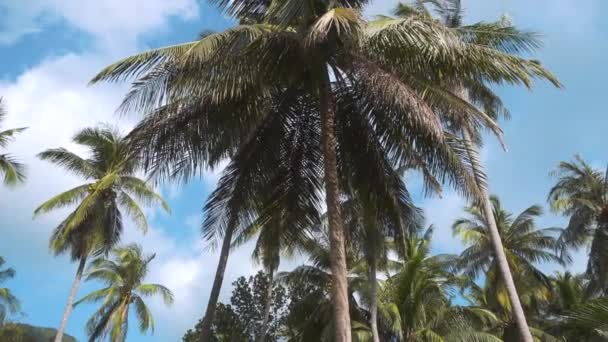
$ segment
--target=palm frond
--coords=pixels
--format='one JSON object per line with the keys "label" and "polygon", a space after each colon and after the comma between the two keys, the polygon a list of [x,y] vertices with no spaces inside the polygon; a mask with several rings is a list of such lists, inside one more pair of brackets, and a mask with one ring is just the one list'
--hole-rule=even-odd
{"label": "palm frond", "polygon": [[173,293],[169,289],[162,285],[158,284],[141,284],[135,289],[140,293],[145,296],[152,296],[160,294],[167,305],[173,303],[174,297]]}
{"label": "palm frond", "polygon": [[18,161],[15,157],[7,154],[0,154],[0,171],[3,175],[3,184],[10,186],[15,185],[22,182],[26,180],[26,166]]}
{"label": "palm frond", "polygon": [[75,204],[80,201],[81,201],[88,195],[89,191],[94,184],[90,183],[75,187],[60,194],[55,196],[42,204],[34,210],[34,217],[51,211],[56,209],[61,208]]}

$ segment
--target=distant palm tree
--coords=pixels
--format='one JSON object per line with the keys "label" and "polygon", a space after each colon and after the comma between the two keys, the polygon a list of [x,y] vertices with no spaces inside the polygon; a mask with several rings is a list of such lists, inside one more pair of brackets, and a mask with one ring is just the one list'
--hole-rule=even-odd
{"label": "distant palm tree", "polygon": [[[10,186],[24,181],[26,177],[25,174],[25,166],[17,161],[14,157],[9,154],[0,153],[0,175],[3,175],[3,183]],[[0,131],[0,148],[3,149],[12,141],[15,135],[25,130],[27,128],[16,128]],[[1,96],[0,99],[0,126],[6,116],[6,112],[3,105]]]}
{"label": "distant palm tree", "polygon": [[569,272],[558,272],[551,280],[553,288],[550,301],[548,302],[541,315],[540,322],[545,326],[545,330],[555,336],[559,336],[563,338],[567,341],[578,341],[583,340],[588,341],[592,339],[593,334],[585,329],[570,323],[568,316],[573,310],[585,305],[591,299],[586,296],[585,290],[587,281],[583,275],[574,275]]}
{"label": "distant palm tree", "polygon": [[88,257],[95,253],[105,253],[115,246],[120,239],[123,229],[122,212],[126,213],[144,233],[148,228],[145,216],[137,201],[148,205],[159,204],[168,212],[170,208],[161,197],[143,180],[136,176],[141,167],[141,161],[136,150],[115,130],[106,126],[98,128],[86,128],[75,135],[72,141],[89,149],[90,157],[85,159],[63,148],[50,149],[38,154],[39,158],[46,160],[63,167],[68,171],[78,176],[85,178],[88,182],[55,196],[36,209],[34,214],[38,215],[67,206],[76,205],[76,209],[63,221],[53,231],[50,243],[51,250],[57,255],[69,252],[72,260],[80,262],[70,292],[65,310],[55,341],[60,342],[68,321],[76,294]]}
{"label": "distant palm tree", "polygon": [[577,154],[572,162],[561,162],[556,170],[551,174],[557,178],[556,183],[549,192],[548,199],[553,210],[569,217],[569,223],[560,238],[561,242],[567,247],[579,248],[591,244],[586,272],[590,280],[588,290],[592,293],[608,294],[608,173],[595,169]]}
{"label": "distant palm tree", "polygon": [[[2,326],[8,313],[14,313],[18,312],[20,307],[18,299],[16,298],[8,288],[0,288],[0,326]],[[0,283],[15,276],[15,270],[12,268],[8,268],[4,269],[0,269]],[[0,268],[4,266],[5,260],[0,256]]]}
{"label": "distant palm tree", "polygon": [[162,296],[165,304],[170,305],[173,301],[173,294],[169,289],[159,284],[143,283],[149,271],[149,263],[154,259],[155,255],[144,255],[140,246],[135,244],[116,248],[112,251],[114,260],[101,257],[92,261],[87,272],[87,280],[96,280],[104,283],[108,286],[87,295],[74,304],[75,306],[81,303],[103,301],[102,305],[86,324],[90,342],[102,339],[109,334],[111,342],[125,342],[128,328],[129,310],[133,305],[141,332],[153,331],[154,325],[152,314],[142,298],[157,295]]}
{"label": "distant palm tree", "polygon": [[[384,206],[392,204],[387,192],[395,198],[400,190],[391,171],[396,164],[414,164],[440,179],[455,181],[468,194],[476,193],[474,187],[464,187],[469,168],[462,168],[444,133],[442,122],[421,94],[430,92],[452,98],[448,93],[429,84],[429,78],[442,75],[466,77],[527,84],[536,74],[551,77],[540,64],[462,41],[452,32],[433,21],[383,17],[373,21],[364,21],[360,12],[368,0],[213,0],[227,13],[238,18],[260,18],[192,42],[158,49],[124,59],[104,69],[92,82],[137,77],[124,107],[150,113],[138,128],[154,165],[166,166],[165,175],[187,178],[202,167],[212,167],[225,158],[233,158],[208,205],[210,237],[224,237],[217,270],[205,317],[203,335],[209,340],[210,329],[226,266],[233,233],[243,225],[247,226],[258,185],[281,163],[299,162],[295,171],[313,184],[323,186],[331,230],[333,293],[337,342],[350,341],[347,271],[340,205],[341,192],[351,184],[362,190],[382,194]],[[318,187],[301,187],[302,195],[320,202]],[[292,186],[288,178],[284,186]],[[416,74],[423,68],[425,75]],[[463,101],[453,101],[457,107]]]}
{"label": "distant palm tree", "polygon": [[[378,295],[379,287],[378,272],[387,271],[388,259],[390,252],[395,252],[402,258],[406,258],[407,248],[407,240],[418,235],[418,230],[422,225],[423,219],[422,210],[415,206],[408,193],[404,191],[400,213],[395,217],[382,210],[381,205],[370,202],[368,198],[354,197],[342,203],[345,226],[347,230],[347,235],[354,251],[365,264],[367,274],[363,278],[367,279],[366,290],[359,294],[361,298],[367,305],[369,312],[369,322],[373,342],[381,341],[378,325]],[[403,232],[400,228],[401,224],[407,228]],[[401,240],[406,241],[405,243],[394,243]]]}
{"label": "distant palm tree", "polygon": [[464,281],[454,272],[457,259],[456,255],[430,255],[430,244],[433,231],[432,225],[422,236],[412,236],[408,241],[407,253],[403,261],[393,261],[394,273],[387,278],[380,292],[380,320],[386,328],[384,340],[417,341],[502,341],[488,331],[497,321],[496,316],[488,309],[472,306],[456,306],[451,303],[451,292]]}
{"label": "distant palm tree", "polygon": [[[510,268],[514,273],[514,281],[521,290],[521,300],[530,307],[539,296],[547,300],[551,289],[551,280],[535,264],[541,262],[556,262],[563,265],[568,261],[568,257],[557,255],[556,251],[560,245],[554,235],[562,231],[556,228],[536,229],[535,220],[543,212],[540,206],[531,206],[515,217],[503,209],[498,198],[492,195],[491,199],[493,214],[502,242],[506,258]],[[503,278],[500,276],[499,265],[492,246],[492,239],[487,226],[488,222],[482,208],[478,206],[465,208],[468,217],[458,219],[453,226],[454,234],[459,236],[467,247],[460,255],[459,267],[469,279],[475,279],[485,273],[485,300],[493,311],[506,317],[506,321],[513,320],[512,307]]]}

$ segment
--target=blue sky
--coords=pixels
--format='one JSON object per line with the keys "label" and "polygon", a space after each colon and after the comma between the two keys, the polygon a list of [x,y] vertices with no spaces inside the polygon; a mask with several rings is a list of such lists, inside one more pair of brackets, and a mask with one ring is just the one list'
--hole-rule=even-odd
{"label": "blue sky", "polygon": [[[205,29],[222,30],[232,23],[203,1],[189,0],[106,0],[90,1],[68,0],[0,0],[0,96],[4,97],[9,114],[5,127],[26,126],[30,127],[10,149],[30,166],[28,184],[14,189],[0,188],[0,253],[18,272],[16,278],[7,283],[21,300],[24,314],[13,319],[43,326],[57,326],[76,266],[66,258],[50,256],[47,247],[49,232],[67,212],[59,212],[33,220],[31,213],[37,205],[54,194],[78,183],[78,179],[35,159],[35,154],[46,148],[60,146],[76,149],[69,139],[79,128],[101,122],[114,122],[126,131],[138,117],[117,118],[113,113],[127,85],[86,86],[87,81],[102,67],[121,57],[153,47],[189,40]],[[603,101],[605,80],[608,76],[607,23],[599,19],[608,15],[606,5],[599,0],[538,0],[533,2],[521,0],[464,0],[468,21],[491,20],[507,12],[517,25],[544,34],[544,48],[535,56],[556,73],[565,85],[564,91],[539,83],[532,92],[508,87],[497,89],[513,113],[513,119],[503,124],[509,149],[506,154],[491,139],[483,149],[483,158],[488,168],[492,192],[500,195],[506,207],[515,213],[534,203],[544,204],[551,181],[547,173],[559,162],[579,152],[596,167],[605,166],[605,132],[608,127]],[[139,241],[147,251],[158,253],[149,280],[164,283],[176,292],[176,302],[170,309],[152,299],[151,306],[156,318],[156,330],[153,336],[140,336],[133,324],[128,341],[179,341],[185,330],[194,325],[204,310],[217,259],[216,252],[205,250],[198,233],[202,203],[216,182],[218,171],[214,170],[188,185],[166,187],[162,190],[174,209],[171,217],[152,209],[148,211],[152,228],[146,236],[137,233],[130,224],[125,231],[124,241]],[[419,204],[427,210],[427,220],[437,226],[435,251],[458,252],[463,246],[451,236],[450,223],[460,215],[464,202],[448,189],[441,198],[421,198],[414,178],[410,184]],[[253,273],[256,266],[250,263],[250,248],[246,247],[231,255],[222,297],[229,297],[229,285],[238,275]],[[84,341],[84,323],[93,310],[93,306],[77,307],[67,328],[69,333]],[[387,12],[397,1],[377,0],[365,11],[368,15]],[[559,226],[565,222],[562,218],[547,214],[540,220],[540,226]],[[585,250],[576,257],[573,269],[582,271],[585,261]],[[79,295],[96,288],[98,284],[83,284]],[[552,265],[544,265],[545,270],[555,270]]]}

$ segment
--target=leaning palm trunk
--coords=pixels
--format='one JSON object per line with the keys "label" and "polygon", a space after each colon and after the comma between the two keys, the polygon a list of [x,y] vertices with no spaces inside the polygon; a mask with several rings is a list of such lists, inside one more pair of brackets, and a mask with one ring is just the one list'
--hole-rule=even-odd
{"label": "leaning palm trunk", "polygon": [[211,329],[218,300],[227,264],[235,223],[231,220],[227,226],[220,253],[220,257],[217,268],[212,289],[210,295],[207,307],[202,326],[201,341],[206,342],[211,341]]}
{"label": "leaning palm trunk", "polygon": [[71,314],[77,291],[82,278],[82,277],[86,263],[86,255],[80,259],[78,268],[71,288],[69,294],[66,306],[62,320],[58,329],[55,337],[54,342],[62,342],[64,333],[67,326],[67,323]]}
{"label": "leaning palm trunk", "polygon": [[269,281],[266,295],[265,304],[263,315],[263,320],[261,325],[259,334],[256,342],[265,342],[267,334],[271,308],[273,297],[273,288],[274,270],[272,267],[269,271]]}
{"label": "leaning palm trunk", "polygon": [[332,278],[332,298],[334,311],[335,337],[335,342],[351,342],[351,328],[349,310],[347,275],[344,228],[341,216],[337,164],[337,139],[335,133],[335,103],[327,70],[323,68],[321,82],[319,88],[319,98],[321,114],[321,139],[324,162],[324,172],[330,243],[330,255]]}
{"label": "leaning palm trunk", "polygon": [[[503,248],[502,241],[497,227],[489,194],[485,186],[479,186],[482,198],[482,207],[490,232],[490,236],[500,274],[504,282],[512,307],[513,318],[517,327],[522,342],[533,342],[533,338],[527,323],[525,316],[513,279]],[[481,181],[478,177],[478,172],[482,171],[482,166],[478,162],[478,152],[471,139],[468,129],[465,126],[462,130],[462,134],[469,158],[477,183],[480,185]]]}
{"label": "leaning palm trunk", "polygon": [[370,325],[372,334],[372,338],[373,342],[380,342],[377,321],[378,304],[377,291],[377,282],[376,257],[372,254],[370,257],[370,273],[369,277],[370,293]]}

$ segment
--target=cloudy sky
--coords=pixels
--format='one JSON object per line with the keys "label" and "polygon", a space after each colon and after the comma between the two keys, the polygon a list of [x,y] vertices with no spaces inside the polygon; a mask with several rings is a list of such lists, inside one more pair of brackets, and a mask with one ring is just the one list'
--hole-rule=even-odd
{"label": "cloudy sky", "polygon": [[[19,273],[8,284],[22,301],[23,314],[13,319],[38,325],[55,327],[59,321],[76,266],[64,257],[53,257],[48,251],[49,232],[67,212],[59,212],[32,220],[32,210],[45,199],[81,182],[61,170],[36,160],[35,154],[46,148],[61,146],[75,149],[69,138],[80,128],[102,122],[114,122],[126,131],[138,117],[116,117],[114,111],[126,89],[125,85],[87,86],[88,80],[104,66],[119,58],[150,48],[190,40],[203,30],[221,30],[233,24],[204,1],[190,0],[90,0],[0,0],[0,91],[9,113],[4,127],[29,127],[9,149],[29,165],[29,178],[26,185],[13,189],[0,188],[0,253]],[[558,162],[579,153],[596,166],[605,167],[605,133],[608,127],[603,99],[605,80],[608,76],[607,44],[608,24],[600,19],[608,14],[606,5],[599,0],[464,0],[468,21],[492,20],[507,12],[520,27],[542,32],[545,47],[534,57],[540,59],[560,77],[566,88],[560,91],[539,83],[532,91],[510,88],[498,89],[515,117],[504,125],[509,152],[505,153],[492,140],[484,147],[483,158],[488,168],[492,191],[500,195],[506,207],[515,213],[534,203],[544,204],[551,182],[548,173]],[[139,241],[147,251],[158,253],[149,280],[169,286],[176,295],[176,302],[170,309],[155,301],[151,304],[156,320],[156,330],[154,336],[139,336],[134,324],[129,335],[129,341],[179,341],[185,330],[193,326],[203,313],[218,256],[206,249],[198,234],[202,204],[217,180],[217,173],[210,173],[186,186],[164,188],[163,193],[173,206],[171,217],[152,209],[148,213],[152,228],[144,237],[128,226],[123,241]],[[460,214],[464,202],[448,191],[440,198],[424,198],[419,194],[416,180],[412,179],[411,186],[419,204],[427,210],[427,220],[437,226],[435,251],[458,252],[463,248],[451,235],[450,224]],[[250,262],[250,249],[246,247],[231,256],[222,297],[229,297],[229,285],[238,275],[253,273],[257,267]],[[84,323],[95,307],[83,306],[74,310],[67,332],[84,340]],[[397,4],[392,0],[375,0],[366,11],[367,15],[387,13]],[[564,219],[548,214],[540,222],[540,226],[560,226]],[[571,267],[577,270],[584,269],[585,257],[582,250]],[[83,284],[80,294],[96,288],[97,284]],[[545,270],[552,271],[554,267],[545,264]]]}

